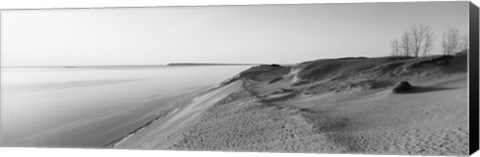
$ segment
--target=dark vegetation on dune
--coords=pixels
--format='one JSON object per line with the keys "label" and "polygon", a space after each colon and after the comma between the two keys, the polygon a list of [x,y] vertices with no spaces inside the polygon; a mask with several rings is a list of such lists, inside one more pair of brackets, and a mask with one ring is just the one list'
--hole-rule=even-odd
{"label": "dark vegetation on dune", "polygon": [[410,83],[406,81],[403,81],[399,83],[394,86],[392,90],[394,91],[392,92],[398,93],[402,93],[411,91],[413,88],[411,84],[410,86]]}
{"label": "dark vegetation on dune", "polygon": [[294,69],[300,69],[296,75],[300,79],[296,82],[291,82],[291,88],[297,90],[306,91],[310,93],[327,92],[334,91],[338,92],[356,89],[361,90],[388,88],[393,88],[394,85],[402,81],[417,82],[423,82],[447,75],[453,75],[459,73],[465,73],[467,70],[467,55],[465,51],[452,56],[445,56],[441,55],[415,58],[416,57],[396,56],[373,58],[357,57],[334,59],[326,59],[304,62],[294,66],[278,66],[264,65],[256,66],[242,72],[231,81],[241,79],[247,82],[246,87],[253,91],[260,85],[269,84],[274,84],[283,80],[292,79],[287,77]]}
{"label": "dark vegetation on dune", "polygon": [[259,81],[261,82],[265,81],[269,81],[282,76],[283,75],[287,74],[290,70],[291,67],[284,67],[265,65],[259,65],[261,66],[256,66],[249,69],[240,73],[239,76],[239,78],[255,81]]}

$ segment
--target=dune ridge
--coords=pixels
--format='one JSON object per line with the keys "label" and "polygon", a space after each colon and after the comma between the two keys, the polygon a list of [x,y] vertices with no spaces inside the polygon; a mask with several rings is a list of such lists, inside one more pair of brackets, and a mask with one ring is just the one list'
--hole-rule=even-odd
{"label": "dune ridge", "polygon": [[[429,155],[468,155],[468,116],[466,64],[467,55],[463,53],[452,56],[435,56],[415,58],[407,57],[354,58],[326,59],[300,63],[292,66],[265,65],[255,66],[220,84],[220,86],[190,101],[169,116],[145,128],[140,135],[136,135],[119,144],[115,148],[194,150],[245,151],[291,152],[335,153],[402,154]],[[412,83],[412,90],[405,93],[391,92],[394,85],[402,80]]]}

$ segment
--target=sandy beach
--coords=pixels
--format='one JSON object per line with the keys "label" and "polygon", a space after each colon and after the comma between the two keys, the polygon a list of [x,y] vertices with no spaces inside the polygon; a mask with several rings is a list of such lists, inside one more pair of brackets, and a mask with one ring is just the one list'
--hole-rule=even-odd
{"label": "sandy beach", "polygon": [[[467,56],[464,52],[452,56],[406,57],[352,58],[324,59],[304,62],[294,65],[265,65],[255,66],[222,83],[218,87],[198,93],[159,117],[148,125],[110,146],[114,148],[131,149],[203,150],[234,151],[300,152],[319,153],[347,153],[433,155],[468,155],[468,109]],[[405,88],[401,81],[407,81],[410,86]]]}

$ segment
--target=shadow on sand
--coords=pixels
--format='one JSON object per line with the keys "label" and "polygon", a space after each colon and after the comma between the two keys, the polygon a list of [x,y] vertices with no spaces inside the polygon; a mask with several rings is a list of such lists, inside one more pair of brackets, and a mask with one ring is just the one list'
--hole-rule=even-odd
{"label": "shadow on sand", "polygon": [[424,93],[440,91],[448,90],[459,89],[456,87],[426,87],[414,86],[413,89],[412,89],[408,91],[403,92],[399,92],[396,94],[411,94]]}

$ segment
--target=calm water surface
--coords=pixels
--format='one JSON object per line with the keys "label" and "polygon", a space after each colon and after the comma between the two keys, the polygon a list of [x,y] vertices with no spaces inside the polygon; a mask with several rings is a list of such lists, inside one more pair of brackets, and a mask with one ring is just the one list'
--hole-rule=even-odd
{"label": "calm water surface", "polygon": [[145,123],[148,119],[153,117],[162,106],[173,100],[174,96],[198,88],[217,84],[231,77],[248,68],[244,66],[190,66],[186,67],[134,68],[105,68],[89,69],[85,68],[67,69],[32,69],[1,69],[1,119],[0,133],[2,146],[69,147],[101,147],[129,133]]}

